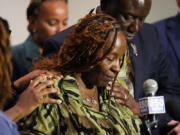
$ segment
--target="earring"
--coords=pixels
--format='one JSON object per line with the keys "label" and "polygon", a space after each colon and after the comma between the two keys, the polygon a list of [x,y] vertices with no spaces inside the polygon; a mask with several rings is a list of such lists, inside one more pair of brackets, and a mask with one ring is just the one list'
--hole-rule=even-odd
{"label": "earring", "polygon": [[36,33],[36,30],[34,29],[32,29],[32,33]]}

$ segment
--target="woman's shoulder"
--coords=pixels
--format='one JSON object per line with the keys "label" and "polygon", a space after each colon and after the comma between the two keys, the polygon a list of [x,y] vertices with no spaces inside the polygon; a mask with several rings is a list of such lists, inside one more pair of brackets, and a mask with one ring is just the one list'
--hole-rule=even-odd
{"label": "woman's shoulder", "polygon": [[75,98],[79,98],[80,95],[78,86],[76,80],[73,76],[69,75],[66,75],[63,79],[58,82],[58,88],[59,88],[61,93],[64,94],[68,95],[68,97]]}

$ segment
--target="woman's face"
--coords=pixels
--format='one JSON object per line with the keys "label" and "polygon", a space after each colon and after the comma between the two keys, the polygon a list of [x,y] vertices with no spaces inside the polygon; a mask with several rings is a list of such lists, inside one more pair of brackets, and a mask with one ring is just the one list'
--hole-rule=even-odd
{"label": "woman's face", "polygon": [[66,3],[62,1],[47,1],[42,4],[38,13],[38,17],[33,19],[32,21],[29,21],[29,23],[32,23],[32,26],[35,31],[33,35],[33,37],[35,41],[38,45],[43,46],[44,42],[51,36],[67,28],[68,14],[68,8]]}
{"label": "woman's face", "polygon": [[99,86],[106,86],[109,81],[113,81],[113,80],[116,75],[120,70],[120,67],[121,61],[125,52],[126,48],[126,40],[124,35],[120,32],[118,32],[117,37],[114,43],[114,47],[110,52],[108,55],[106,55],[105,59],[100,62],[94,70],[90,73],[91,79],[91,84]]}

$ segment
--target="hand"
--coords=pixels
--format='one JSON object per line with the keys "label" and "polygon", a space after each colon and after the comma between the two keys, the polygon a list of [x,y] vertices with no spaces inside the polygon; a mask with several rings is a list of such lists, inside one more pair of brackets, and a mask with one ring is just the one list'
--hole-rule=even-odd
{"label": "hand", "polygon": [[[128,90],[125,89],[121,84],[116,81],[115,81],[113,90],[111,94],[111,96],[114,96],[116,102],[126,106],[136,115],[140,116],[140,114],[139,103],[135,101],[135,99],[129,94]],[[106,88],[107,90],[111,90],[112,84],[112,82],[109,82],[109,84]]]}
{"label": "hand", "polygon": [[43,74],[53,77],[57,79],[59,79],[63,77],[62,75],[60,76],[55,75],[50,72],[46,70],[35,70],[31,72],[15,81],[14,80],[14,85],[16,88],[17,89],[20,91],[22,91],[27,88],[28,84],[29,86],[30,81],[37,77],[41,74]]}
{"label": "hand", "polygon": [[170,132],[169,131],[167,135],[180,135],[180,122],[179,121],[171,120],[170,123],[169,121],[167,125],[170,126],[175,126]]}
{"label": "hand", "polygon": [[[33,80],[31,80],[29,85],[27,89],[21,94],[15,106],[9,109],[11,111],[7,111],[8,116],[12,118],[12,120],[17,121],[25,116],[29,114],[40,105],[44,103],[51,103],[60,104],[63,102],[60,100],[54,99],[46,97],[46,99],[44,96],[51,93],[59,93],[59,90],[58,90],[54,88],[47,88],[47,86],[54,85],[55,82],[53,80],[49,80],[42,82],[41,81],[48,77],[48,79],[51,75],[48,76],[48,75],[43,74]],[[15,115],[14,111],[15,113],[16,111],[16,117]]]}

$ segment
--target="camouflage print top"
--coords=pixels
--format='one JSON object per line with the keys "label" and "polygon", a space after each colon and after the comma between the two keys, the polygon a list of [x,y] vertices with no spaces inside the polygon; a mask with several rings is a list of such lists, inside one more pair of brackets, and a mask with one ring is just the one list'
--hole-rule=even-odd
{"label": "camouflage print top", "polygon": [[25,123],[24,128],[31,130],[35,133],[41,135],[140,135],[140,128],[141,120],[136,116],[126,107],[116,103],[112,97],[110,106],[108,106],[108,99],[107,92],[102,90],[98,90],[99,93],[100,111],[96,110],[85,102],[80,95],[75,78],[71,76],[67,76],[61,81],[56,80],[56,87],[60,87],[61,94],[57,95],[49,95],[52,97],[59,98],[63,100],[63,104],[44,104],[39,107],[33,112],[28,116],[21,120]]}

